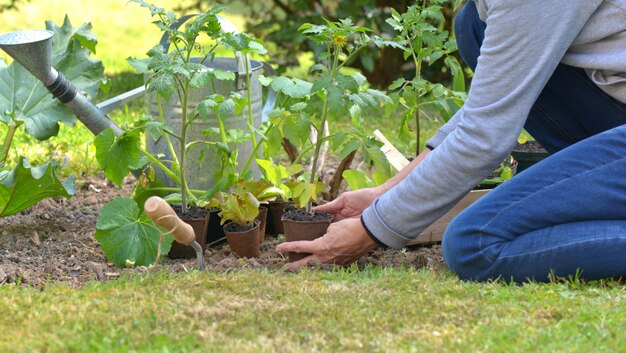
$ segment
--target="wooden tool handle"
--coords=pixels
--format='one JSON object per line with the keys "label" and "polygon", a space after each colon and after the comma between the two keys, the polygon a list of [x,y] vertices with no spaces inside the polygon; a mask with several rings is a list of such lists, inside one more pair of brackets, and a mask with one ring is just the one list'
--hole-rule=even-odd
{"label": "wooden tool handle", "polygon": [[184,222],[178,217],[173,209],[166,201],[161,198],[156,196],[152,196],[144,203],[144,209],[147,215],[156,223],[171,232],[177,242],[186,245],[188,245],[195,241],[195,234],[193,228],[188,224]]}

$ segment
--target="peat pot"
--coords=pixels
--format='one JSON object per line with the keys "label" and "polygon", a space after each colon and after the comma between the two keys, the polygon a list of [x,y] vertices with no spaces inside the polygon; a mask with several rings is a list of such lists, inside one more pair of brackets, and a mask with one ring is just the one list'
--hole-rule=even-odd
{"label": "peat pot", "polygon": [[236,254],[238,257],[255,258],[259,257],[260,244],[259,240],[260,222],[261,221],[255,220],[252,228],[245,230],[240,229],[241,227],[236,222],[231,222],[224,225],[224,230],[227,240],[232,252]]}
{"label": "peat pot", "polygon": [[209,224],[207,233],[206,238],[207,238],[206,242],[210,248],[211,247],[220,244],[222,244],[226,240],[224,231],[223,227],[221,223],[221,218],[219,214],[220,209],[216,208],[209,209]]}
{"label": "peat pot", "polygon": [[[203,251],[206,249],[206,236],[209,223],[209,216],[206,210],[199,208],[190,208],[186,214],[181,214],[179,206],[173,206],[176,213],[182,221],[191,225],[194,231],[196,238],[196,240],[200,245]],[[174,241],[168,254],[168,258],[175,259],[186,258],[184,259],[196,258],[196,251],[190,246],[181,244],[176,241]]]}
{"label": "peat pot", "polygon": [[[310,241],[319,238],[325,234],[332,221],[332,216],[326,213],[315,211],[308,213],[303,209],[293,209],[286,212],[282,217],[282,223],[284,227],[285,240],[288,242],[304,240]],[[288,254],[289,262],[297,261],[311,255],[307,253],[296,253],[290,252]]]}
{"label": "peat pot", "polygon": [[268,207],[269,207],[268,216],[267,233],[270,234],[276,235],[285,233],[282,220],[282,217],[285,211],[285,208],[293,208],[293,202],[289,201],[270,201]]}
{"label": "peat pot", "polygon": [[267,220],[269,208],[267,205],[264,204],[259,206],[259,214],[256,219],[260,221],[259,240],[259,244],[263,243],[265,239]]}

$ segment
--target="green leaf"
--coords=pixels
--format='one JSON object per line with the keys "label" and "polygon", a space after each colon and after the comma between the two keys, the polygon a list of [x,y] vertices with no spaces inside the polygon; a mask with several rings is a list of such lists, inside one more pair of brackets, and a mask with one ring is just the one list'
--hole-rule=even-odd
{"label": "green leaf", "polygon": [[335,78],[339,86],[345,90],[347,90],[351,93],[357,93],[359,89],[359,86],[354,78],[350,76],[341,74],[337,74]]}
{"label": "green leaf", "polygon": [[64,197],[68,198],[74,195],[75,191],[74,182],[73,178],[67,178],[64,183],[58,177],[55,163],[47,163],[37,167],[32,167],[26,158],[20,157],[14,171],[0,171],[0,217],[5,217],[21,211],[33,205],[46,198],[55,197]]}
{"label": "green leaf", "polygon": [[267,77],[263,75],[259,75],[258,78],[259,82],[265,87],[270,86],[273,81],[275,77]]}
{"label": "green leaf", "polygon": [[94,142],[96,149],[96,158],[104,171],[107,178],[120,187],[124,177],[128,175],[130,170],[138,168],[141,166],[139,145],[140,139],[136,132],[127,132],[116,138],[111,128],[100,133],[96,138]]}
{"label": "green leaf", "polygon": [[[145,214],[141,214],[138,205],[134,200],[126,198],[117,198],[108,203],[100,211],[94,236],[101,246],[103,251],[112,263],[121,268],[126,266],[127,259],[137,266],[147,266],[152,264],[156,259],[160,237],[165,231],[154,224]],[[161,254],[168,254],[173,237],[169,235],[163,239],[161,246]]]}
{"label": "green leaf", "polygon": [[248,224],[254,221],[258,215],[259,211],[259,202],[250,192],[232,193],[225,195],[219,191],[207,206],[218,207],[221,209],[220,215],[222,219],[222,225],[227,221],[232,221],[240,225]]}
{"label": "green leaf", "polygon": [[500,178],[504,181],[506,181],[512,178],[513,174],[512,170],[510,167],[503,165],[502,166],[502,170],[500,174]]}
{"label": "green leaf", "polygon": [[361,143],[362,142],[357,139],[350,139],[348,142],[343,145],[340,153],[339,158],[341,160],[345,159],[348,155],[359,148]]}
{"label": "green leaf", "polygon": [[268,160],[256,159],[256,161],[262,172],[265,178],[275,186],[279,186],[282,182],[282,180],[290,177],[290,174],[286,167],[279,164],[275,164],[271,161]]}
{"label": "green leaf", "polygon": [[350,113],[350,114],[353,119],[357,119],[361,118],[363,113],[362,110],[359,105],[354,105],[349,109]]}
{"label": "green leaf", "polygon": [[224,81],[224,80],[228,81],[232,81],[236,79],[236,77],[235,73],[230,71],[214,70],[213,73],[216,79]]}
{"label": "green leaf", "polygon": [[171,192],[159,190],[155,192],[154,188],[160,188],[166,186],[164,182],[160,179],[156,179],[154,172],[154,168],[150,165],[144,172],[135,185],[131,194],[130,198],[134,200],[138,205],[138,207],[143,208],[145,202],[149,197],[154,196],[165,197]]}
{"label": "green leaf", "polygon": [[267,200],[275,197],[280,195],[280,196],[284,197],[285,195],[284,191],[278,187],[272,186],[265,189],[264,189],[257,195],[257,199],[262,201],[263,200]]}
{"label": "green leaf", "polygon": [[227,98],[219,105],[218,110],[219,115],[223,118],[225,118],[230,115],[234,113],[237,114],[241,114],[241,108],[234,99],[229,97],[230,98]]}
{"label": "green leaf", "polygon": [[150,64],[150,60],[149,58],[141,59],[131,58],[127,58],[128,63],[135,69],[137,73],[142,74],[146,74],[150,72],[148,68],[149,62]]}
{"label": "green leaf", "polygon": [[311,93],[312,84],[306,81],[301,80],[296,78],[291,78],[280,76],[272,79],[271,83],[271,87],[277,92],[281,92],[290,97],[296,99],[301,99],[305,97]]}
{"label": "green leaf", "polygon": [[373,187],[375,186],[373,181],[367,177],[366,173],[362,171],[358,170],[346,170],[341,174],[346,181],[351,190],[357,190],[365,188]]}
{"label": "green leaf", "polygon": [[333,85],[333,81],[331,77],[326,75],[322,76],[320,76],[314,83],[312,87],[310,93],[315,93],[323,89],[327,89]]}
{"label": "green leaf", "polygon": [[[87,48],[91,53],[96,54],[96,46],[98,42],[96,37],[92,31],[92,26],[90,23],[86,23],[74,31],[74,37],[80,42],[81,46]],[[69,21],[68,17],[65,18]]]}
{"label": "green leaf", "polygon": [[160,96],[168,100],[176,90],[176,81],[174,75],[170,73],[166,72],[159,72],[150,78],[148,82],[148,88],[156,90]]}
{"label": "green leaf", "polygon": [[388,90],[395,90],[403,86],[406,81],[404,78],[399,78],[392,82],[390,86],[389,85]]}
{"label": "green leaf", "polygon": [[328,72],[328,68],[324,65],[322,64],[315,64],[310,68],[309,73],[321,72],[323,74]]}
{"label": "green leaf", "polygon": [[283,131],[284,137],[285,137],[294,143],[299,143],[304,144],[309,139],[311,128],[311,121],[301,116],[295,116],[284,120]]}
{"label": "green leaf", "polygon": [[[75,115],[47,91],[43,84],[17,63],[14,62],[7,66],[0,66],[0,112],[13,112],[25,122],[26,131],[41,141],[57,134],[59,129],[58,121],[62,121],[66,124],[74,124],[76,120]],[[67,16],[61,28],[50,22],[46,21],[46,28],[56,33],[52,38],[52,65],[77,87],[81,93],[93,98],[97,93],[104,76],[104,67],[100,61],[90,58],[90,54],[95,48],[95,40],[90,31],[90,25],[86,24],[77,29],[73,28]],[[89,49],[82,45],[88,45]]]}

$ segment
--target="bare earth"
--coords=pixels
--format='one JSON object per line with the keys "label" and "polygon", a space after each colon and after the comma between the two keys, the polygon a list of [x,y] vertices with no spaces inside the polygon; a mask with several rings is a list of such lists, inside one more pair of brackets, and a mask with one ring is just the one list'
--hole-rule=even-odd
{"label": "bare earth", "polygon": [[[108,261],[93,236],[99,210],[111,199],[129,194],[134,181],[129,178],[125,183],[122,190],[101,179],[90,179],[78,188],[76,196],[70,199],[48,199],[17,215],[0,219],[0,285],[19,283],[23,286],[44,287],[47,283],[62,282],[75,287],[90,281],[102,281],[115,280],[123,272],[141,273],[150,270],[145,267],[121,270]],[[279,241],[273,237],[267,237],[258,259],[240,259],[231,253],[227,243],[205,251],[206,266],[208,271],[223,272],[241,268],[266,269],[273,271],[281,271],[287,262],[286,258],[276,252],[275,248]],[[389,250],[377,250],[358,261],[358,265],[362,267],[368,264],[387,267],[410,266],[416,268],[427,266],[432,267],[444,267],[439,246],[428,248],[419,248],[405,251]],[[172,272],[188,271],[195,268],[196,260],[175,260],[165,259],[161,265]]]}

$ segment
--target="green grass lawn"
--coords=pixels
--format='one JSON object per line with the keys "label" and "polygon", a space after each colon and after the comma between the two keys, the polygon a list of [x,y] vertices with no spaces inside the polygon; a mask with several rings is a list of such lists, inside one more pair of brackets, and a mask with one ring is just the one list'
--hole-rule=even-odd
{"label": "green grass lawn", "polygon": [[449,272],[438,270],[385,269],[372,267],[364,270],[340,270],[332,273],[315,271],[293,274],[242,271],[225,274],[205,273],[170,274],[156,273],[75,289],[54,285],[42,291],[9,287],[0,288],[0,352],[370,352],[626,352],[626,287],[616,283],[583,284],[572,282],[546,284],[508,285],[500,283],[477,284],[459,281]]}

